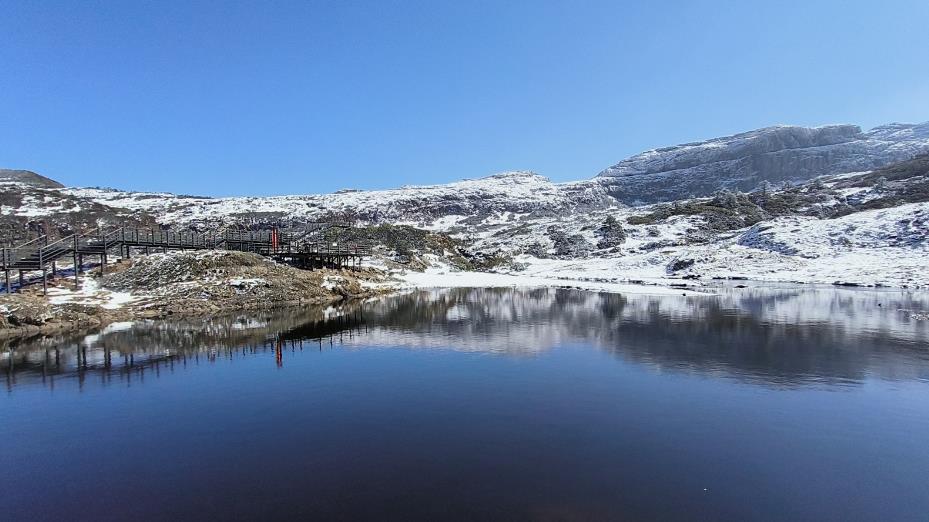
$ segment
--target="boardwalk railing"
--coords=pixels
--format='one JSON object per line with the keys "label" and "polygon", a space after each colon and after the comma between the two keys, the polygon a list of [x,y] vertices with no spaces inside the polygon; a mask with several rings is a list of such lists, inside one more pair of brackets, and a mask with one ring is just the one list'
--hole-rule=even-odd
{"label": "boardwalk railing", "polygon": [[172,250],[215,250],[219,249],[252,252],[303,267],[322,266],[340,266],[348,262],[354,262],[372,252],[370,244],[356,241],[342,242],[325,238],[322,233],[327,229],[349,227],[339,223],[316,223],[304,228],[288,230],[248,231],[228,229],[222,232],[201,233],[124,227],[107,230],[101,228],[79,234],[73,234],[50,242],[46,235],[13,247],[4,247],[0,253],[0,268],[4,271],[6,292],[11,292],[10,272],[18,269],[20,289],[24,284],[23,275],[25,271],[42,271],[43,292],[47,292],[47,271],[50,266],[53,274],[57,273],[56,261],[71,256],[74,266],[75,286],[82,269],[84,256],[99,256],[101,273],[105,273],[108,254],[116,249],[121,257],[130,257],[133,249],[150,253],[152,249],[165,251]]}

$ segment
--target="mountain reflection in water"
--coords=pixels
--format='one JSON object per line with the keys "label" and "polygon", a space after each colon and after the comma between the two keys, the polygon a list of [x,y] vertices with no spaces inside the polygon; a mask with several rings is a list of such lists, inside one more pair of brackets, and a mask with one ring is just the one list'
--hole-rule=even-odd
{"label": "mountain reflection in water", "polygon": [[929,322],[916,319],[929,308],[928,294],[898,291],[761,287],[752,289],[721,288],[719,296],[698,298],[631,296],[563,290],[466,289],[421,291],[338,307],[295,308],[214,318],[116,324],[96,333],[3,345],[0,357],[7,390],[0,394],[0,489],[9,493],[0,514],[3,520],[580,520],[924,520],[929,508],[925,474],[929,466]]}
{"label": "mountain reflection in water", "polygon": [[760,287],[752,289],[721,288],[719,297],[700,298],[636,296],[557,289],[456,289],[419,291],[363,303],[351,303],[336,307],[302,307],[213,318],[154,321],[115,325],[91,335],[53,337],[5,345],[0,363],[9,391],[22,384],[40,381],[53,386],[55,378],[101,376],[105,382],[141,381],[181,365],[273,353],[276,365],[286,365],[287,353],[299,350],[399,348],[419,350],[453,350],[516,357],[533,356],[558,346],[591,345],[631,362],[663,371],[693,372],[771,386],[854,385],[869,377],[891,380],[929,380],[929,321],[914,319],[915,312],[929,310],[929,295],[914,291]]}

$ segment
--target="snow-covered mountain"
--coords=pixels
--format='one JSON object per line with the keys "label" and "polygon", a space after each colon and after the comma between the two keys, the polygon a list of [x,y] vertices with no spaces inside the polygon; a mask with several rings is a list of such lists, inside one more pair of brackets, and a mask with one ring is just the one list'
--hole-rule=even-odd
{"label": "snow-covered mountain", "polygon": [[836,125],[813,128],[778,126],[700,142],[647,151],[627,159],[582,182],[556,183],[532,172],[507,172],[487,177],[439,185],[407,186],[395,189],[367,191],[347,190],[329,194],[212,198],[94,188],[61,188],[56,182],[27,171],[0,171],[0,181],[8,180],[0,190],[0,215],[13,218],[74,217],[93,209],[94,218],[109,212],[121,220],[130,217],[145,221],[202,228],[249,219],[275,219],[287,217],[300,220],[342,218],[370,223],[405,222],[435,229],[445,223],[480,222],[500,214],[558,217],[630,204],[654,203],[710,195],[723,188],[750,191],[766,181],[779,186],[783,181],[802,182],[821,175],[866,171],[929,151],[929,122],[921,124],[889,124],[864,132],[854,125]]}
{"label": "snow-covered mountain", "polygon": [[889,124],[864,132],[855,125],[834,125],[811,128],[792,126],[776,126],[708,140],[646,151],[624,160],[601,172],[598,176],[609,185],[611,194],[624,203],[634,204],[676,200],[709,195],[722,188],[746,191],[754,190],[762,183],[802,182],[821,175],[865,171],[908,159],[922,152],[929,151],[929,121],[921,124]]}
{"label": "snow-covered mountain", "polygon": [[[427,236],[437,240],[421,252],[447,282],[449,270],[461,270],[463,256],[475,267],[513,274],[611,283],[638,280],[668,283],[668,279],[724,277],[918,286],[929,285],[924,268],[929,262],[929,155],[908,159],[929,149],[929,125],[889,124],[864,133],[856,126],[844,125],[813,128],[773,127],[722,138],[646,152],[625,160],[590,180],[557,184],[532,172],[511,172],[446,184],[371,191],[344,190],[332,194],[213,198],[95,188],[60,188],[29,175],[0,183],[0,224],[6,230],[57,233],[106,225],[161,225],[205,231],[246,224],[257,227],[286,226],[292,221],[343,219],[362,225],[409,225],[427,231],[408,236],[367,229],[374,241],[383,243],[386,257],[407,258]],[[746,195],[719,189],[752,190],[765,180],[780,188]],[[777,182],[811,180],[789,189]],[[691,195],[715,195],[711,198],[693,199]]]}

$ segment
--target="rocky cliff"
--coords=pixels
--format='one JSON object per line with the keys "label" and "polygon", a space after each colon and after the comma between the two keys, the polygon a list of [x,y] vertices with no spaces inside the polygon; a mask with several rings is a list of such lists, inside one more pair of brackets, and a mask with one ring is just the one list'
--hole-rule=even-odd
{"label": "rocky cliff", "polygon": [[929,122],[919,124],[888,124],[863,133],[857,125],[834,125],[811,128],[792,126],[775,126],[719,138],[647,151],[631,157],[601,172],[599,176],[616,198],[630,204],[680,200],[688,197],[709,195],[722,188],[745,191],[751,191],[766,181],[775,184],[802,182],[821,175],[865,171],[908,159],[922,152],[929,151]]}

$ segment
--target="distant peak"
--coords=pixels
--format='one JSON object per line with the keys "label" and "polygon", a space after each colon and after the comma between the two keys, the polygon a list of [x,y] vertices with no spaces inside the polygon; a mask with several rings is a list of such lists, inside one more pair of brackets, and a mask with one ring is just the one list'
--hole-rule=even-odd
{"label": "distant peak", "polygon": [[46,188],[63,188],[64,185],[56,181],[28,170],[6,169],[0,169],[0,183],[19,183],[31,186]]}
{"label": "distant peak", "polygon": [[544,177],[534,172],[530,171],[506,171],[498,173],[486,177],[489,178],[496,178],[500,179],[513,178],[544,178]]}
{"label": "distant peak", "polygon": [[476,178],[465,178],[460,180],[459,182],[467,182],[471,183],[476,182],[513,181],[537,181],[546,182],[550,181],[548,178],[531,171],[506,171]]}

